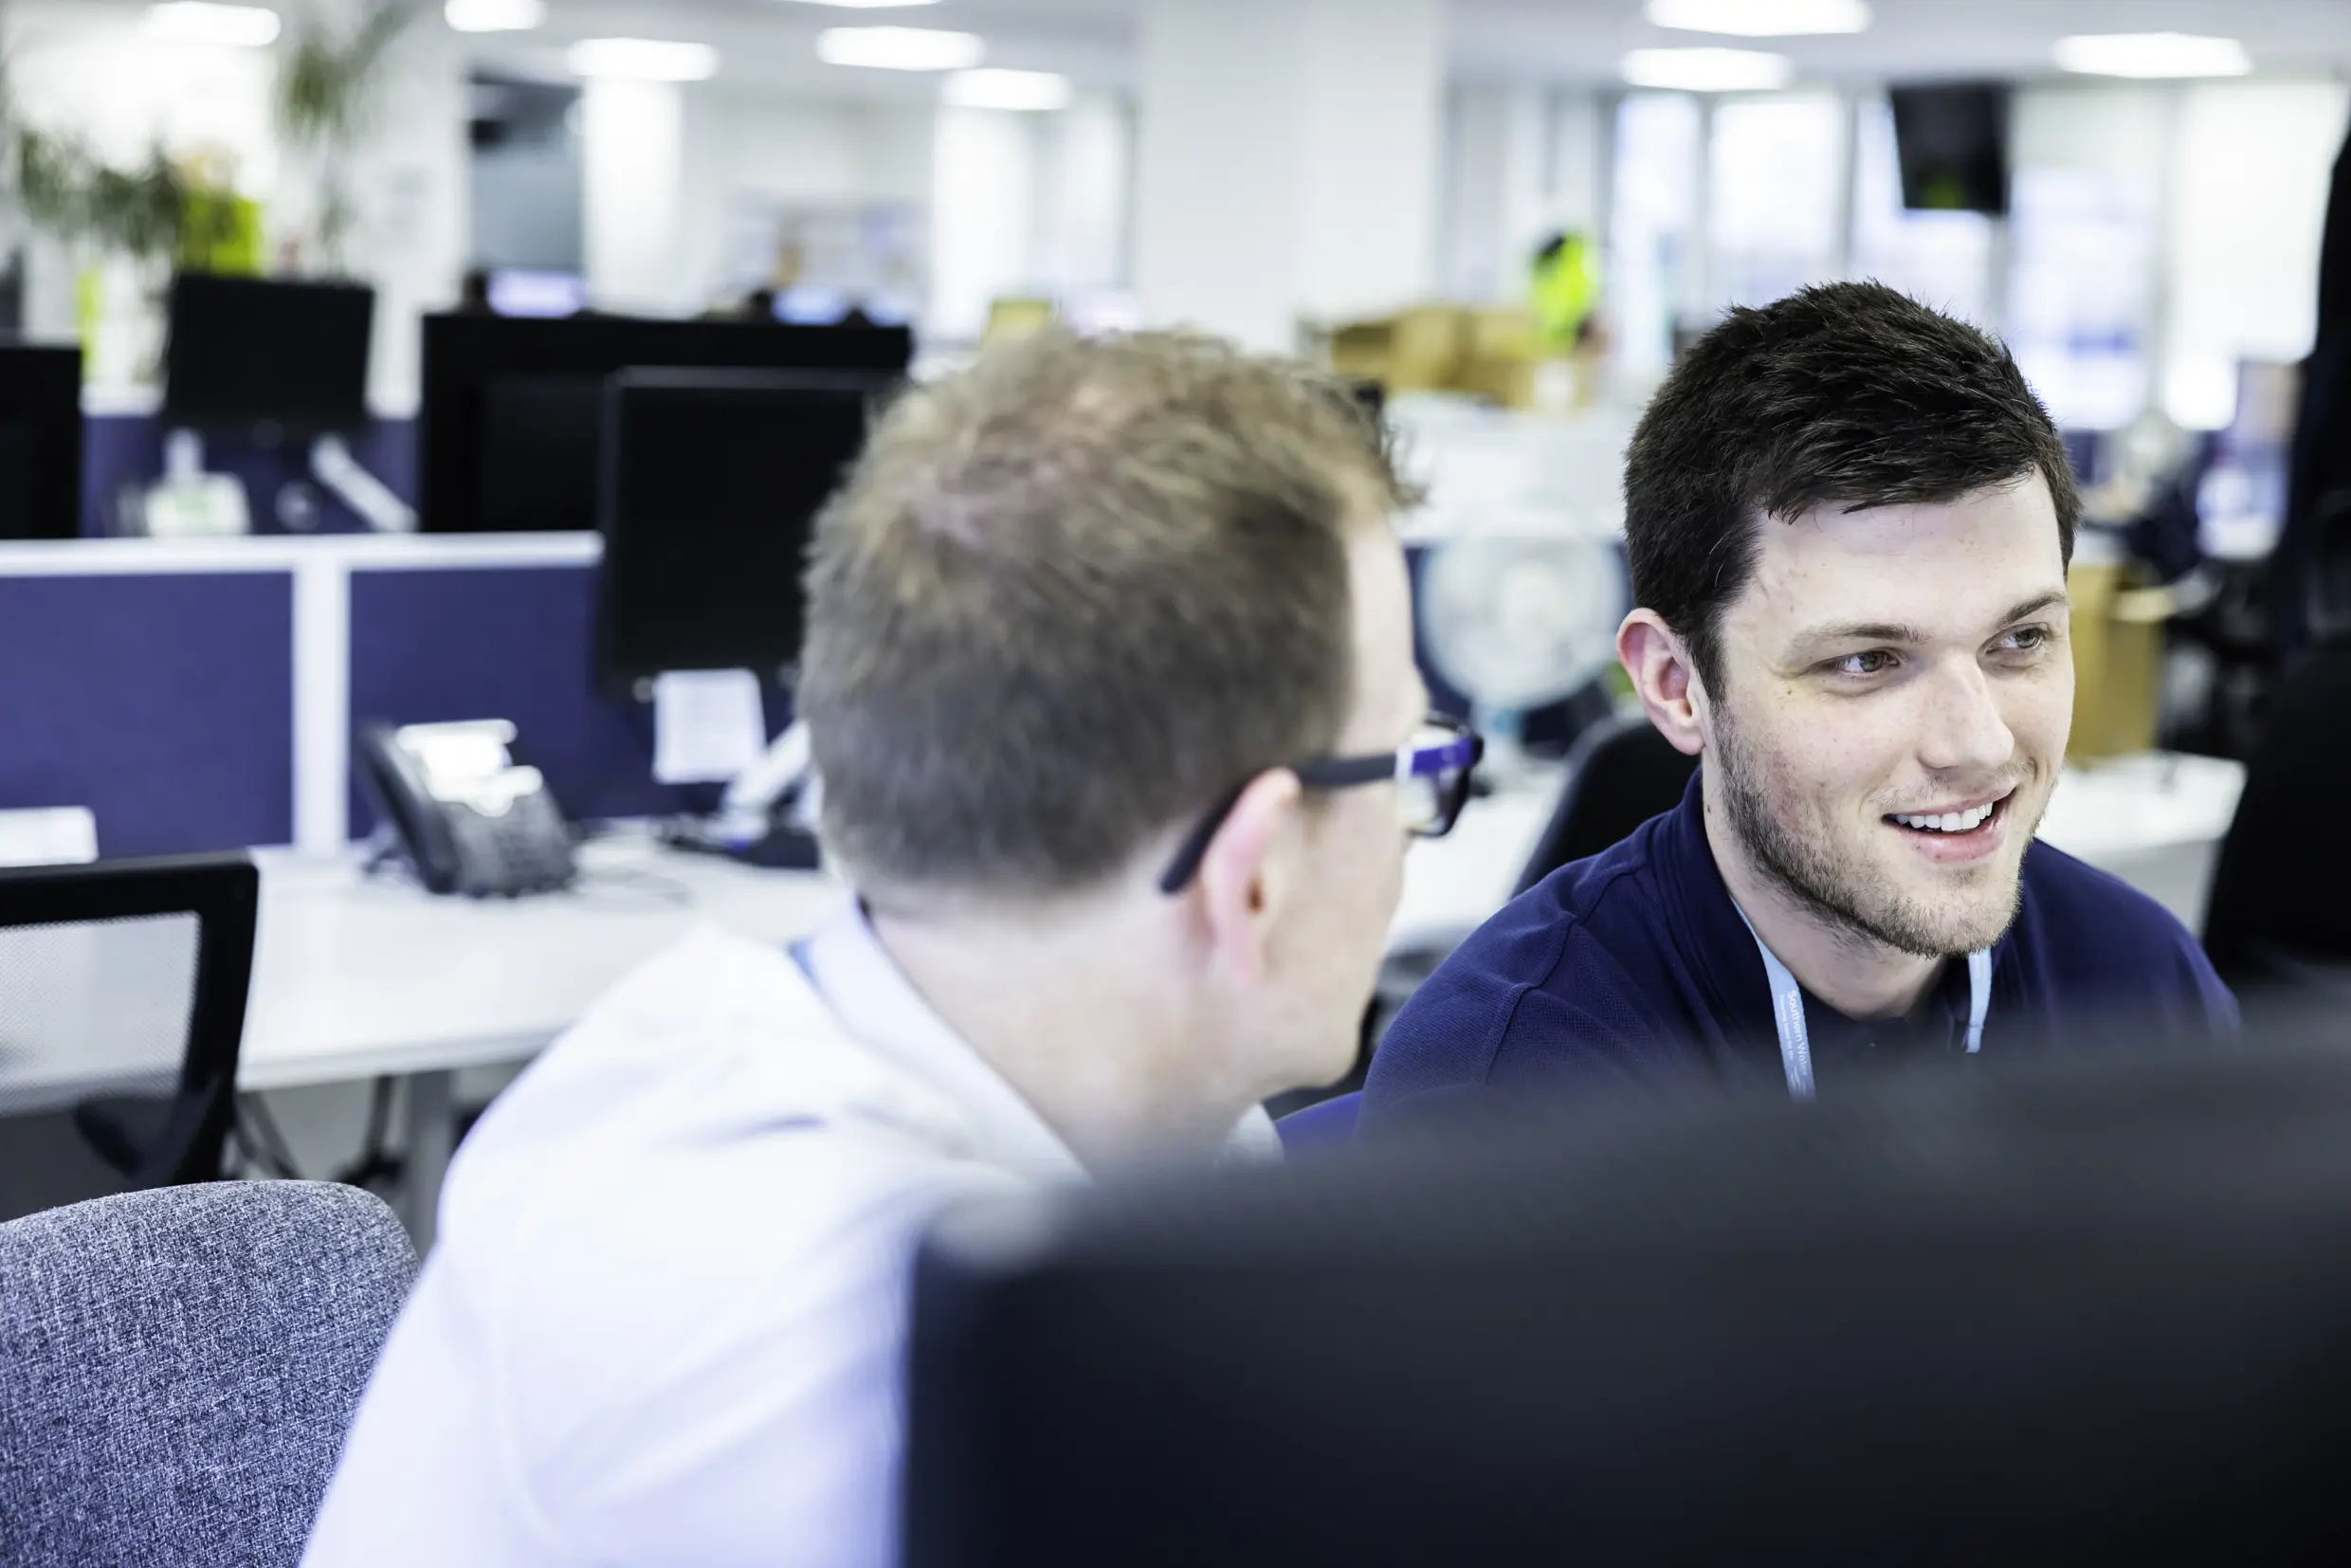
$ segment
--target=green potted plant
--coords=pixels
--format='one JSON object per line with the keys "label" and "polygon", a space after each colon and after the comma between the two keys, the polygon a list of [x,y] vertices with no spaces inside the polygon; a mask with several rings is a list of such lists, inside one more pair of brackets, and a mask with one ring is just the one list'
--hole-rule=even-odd
{"label": "green potted plant", "polygon": [[278,78],[276,121],[286,152],[314,160],[317,197],[313,232],[323,269],[336,273],[344,269],[343,246],[355,215],[349,186],[349,158],[371,125],[387,53],[422,9],[419,0],[369,0],[348,30],[331,25],[314,4],[294,19]]}

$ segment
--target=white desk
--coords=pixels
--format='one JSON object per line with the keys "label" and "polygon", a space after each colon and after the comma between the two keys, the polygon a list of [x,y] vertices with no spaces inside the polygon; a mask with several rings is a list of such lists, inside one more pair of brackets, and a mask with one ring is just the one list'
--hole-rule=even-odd
{"label": "white desk", "polygon": [[[828,875],[756,870],[720,859],[664,850],[639,835],[598,840],[582,850],[583,882],[574,891],[511,902],[433,898],[398,880],[365,878],[355,861],[264,850],[259,943],[239,1083],[246,1089],[270,1089],[385,1075],[410,1076],[410,1222],[425,1237],[447,1150],[449,1078],[456,1068],[525,1060],[548,1044],[620,975],[704,919],[779,943],[811,931],[846,894]],[[2043,837],[2146,888],[2196,928],[2214,851],[2242,788],[2242,769],[2203,758],[2141,758],[2068,774],[2044,822]],[[1392,939],[1417,939],[1474,927],[1504,901],[1557,797],[1558,770],[1533,769],[1511,788],[1473,803],[1450,838],[1412,848]],[[0,1056],[0,1101],[21,1109],[128,1085],[92,1077],[87,1063]]]}
{"label": "white desk", "polygon": [[781,942],[807,934],[846,896],[829,876],[756,870],[720,858],[667,851],[633,835],[591,843],[581,851],[582,882],[571,891],[510,901],[432,897],[399,880],[364,878],[353,862],[264,851],[259,944],[240,1075],[241,1086],[259,1089],[517,1061],[538,1052],[627,971],[706,919]]}
{"label": "white desk", "polygon": [[[713,857],[665,851],[636,836],[596,841],[582,851],[583,884],[569,893],[509,902],[431,898],[400,881],[364,879],[352,863],[264,851],[261,931],[240,1083],[257,1089],[515,1061],[539,1050],[621,974],[706,918],[780,943],[807,934],[845,895],[830,876],[756,870]],[[2244,775],[2236,764],[2197,757],[2142,757],[2067,772],[2043,826],[2043,838],[2132,881],[2153,868],[2173,873],[2155,895],[2194,895],[2196,907],[2173,907],[2194,929],[2212,856],[2232,817]],[[1413,848],[1393,932],[1397,939],[1477,924],[1503,903],[1554,803],[1559,775],[1540,769],[1517,788],[1473,802],[1451,837]]]}

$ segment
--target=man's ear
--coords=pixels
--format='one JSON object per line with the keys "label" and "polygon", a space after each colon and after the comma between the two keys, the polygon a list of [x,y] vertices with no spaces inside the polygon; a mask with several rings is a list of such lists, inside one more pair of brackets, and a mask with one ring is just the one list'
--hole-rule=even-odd
{"label": "man's ear", "polygon": [[1278,768],[1258,775],[1244,789],[1208,846],[1200,865],[1197,884],[1212,951],[1232,975],[1251,984],[1265,977],[1270,935],[1280,912],[1294,895],[1300,870],[1298,819],[1303,790],[1296,774]]}
{"label": "man's ear", "polygon": [[1697,757],[1704,746],[1704,720],[1707,697],[1683,639],[1653,611],[1643,608],[1631,611],[1620,627],[1616,644],[1619,658],[1651,723],[1679,752]]}

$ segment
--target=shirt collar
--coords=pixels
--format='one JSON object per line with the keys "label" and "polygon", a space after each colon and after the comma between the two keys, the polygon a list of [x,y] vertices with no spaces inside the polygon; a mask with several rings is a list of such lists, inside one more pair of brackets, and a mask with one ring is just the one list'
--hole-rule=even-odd
{"label": "shirt collar", "polygon": [[792,953],[841,1026],[861,1044],[925,1080],[954,1103],[968,1119],[978,1155],[990,1162],[1037,1180],[1084,1176],[1079,1160],[1034,1109],[935,1012],[883,948],[859,903],[853,901]]}

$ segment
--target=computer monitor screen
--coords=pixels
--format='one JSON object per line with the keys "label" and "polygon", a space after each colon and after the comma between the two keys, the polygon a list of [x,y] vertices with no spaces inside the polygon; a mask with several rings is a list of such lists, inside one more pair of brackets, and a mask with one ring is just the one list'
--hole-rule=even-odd
{"label": "computer monitor screen", "polygon": [[575,529],[594,515],[606,378],[595,375],[519,375],[491,381],[482,389],[480,430],[485,460],[479,468],[474,518],[483,531],[500,533]]}
{"label": "computer monitor screen", "polygon": [[2008,211],[2008,89],[1997,82],[1895,87],[1888,94],[1895,127],[1904,205],[1912,210],[1959,210],[2001,215]]}
{"label": "computer monitor screen", "polygon": [[1330,1153],[1283,1170],[1122,1184],[948,1218],[917,1265],[903,1560],[914,1568],[1110,1563],[1516,1565],[1535,1562],[2320,1560],[2340,1548],[2351,1397],[2351,1062],[2340,1022],[2324,1048],[2279,1056],[2249,1046],[2173,1059],[2145,1045],[2017,1075],[1986,1055],[1966,1073],[1862,1085],[1834,1099],[1654,1106],[1463,1130],[1453,1140]]}
{"label": "computer monitor screen", "polygon": [[639,682],[670,671],[747,668],[772,680],[798,658],[803,628],[801,579],[813,519],[862,449],[870,404],[895,382],[875,373],[624,372],[608,392],[597,644],[599,683],[611,695],[625,695]]}
{"label": "computer monitor screen", "polygon": [[333,431],[364,425],[374,292],[362,284],[272,281],[180,272],[173,280],[169,301],[163,414],[168,422],[190,427],[277,425],[299,430]]}
{"label": "computer monitor screen", "polygon": [[419,491],[423,528],[438,533],[596,529],[595,487],[601,464],[603,390],[608,377],[630,368],[726,369],[876,373],[902,376],[912,358],[912,335],[902,327],[811,327],[761,322],[671,321],[606,317],[523,319],[479,314],[447,314],[426,318],[419,428]]}
{"label": "computer monitor screen", "polygon": [[80,535],[82,438],[81,350],[76,347],[0,345],[0,538],[12,539],[68,538]]}

